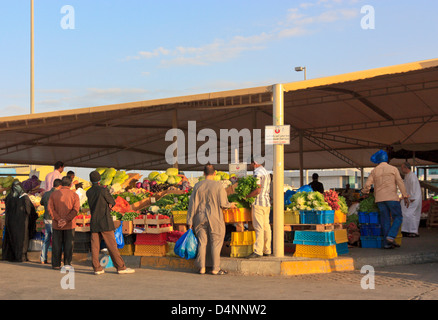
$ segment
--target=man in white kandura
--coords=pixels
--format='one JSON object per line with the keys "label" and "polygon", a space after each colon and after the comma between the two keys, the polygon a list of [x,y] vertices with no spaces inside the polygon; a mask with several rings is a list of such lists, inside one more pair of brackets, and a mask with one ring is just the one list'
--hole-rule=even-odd
{"label": "man in white kandura", "polygon": [[407,192],[411,197],[409,198],[410,204],[408,208],[402,202],[402,212],[403,216],[402,233],[407,237],[417,237],[420,235],[418,233],[421,215],[422,205],[422,196],[421,187],[418,179],[414,172],[411,171],[411,165],[407,162],[401,165],[401,170],[404,175],[404,182]]}

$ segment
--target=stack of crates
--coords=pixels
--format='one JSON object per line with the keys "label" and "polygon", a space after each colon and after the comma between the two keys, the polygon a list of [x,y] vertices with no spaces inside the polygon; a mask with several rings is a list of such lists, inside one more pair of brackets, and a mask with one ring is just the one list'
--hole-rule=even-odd
{"label": "stack of crates", "polygon": [[[332,259],[338,256],[334,231],[295,231],[294,238],[294,243],[296,246],[294,257],[298,257],[328,259]],[[334,211],[300,211],[300,220],[301,224],[334,224]]]}
{"label": "stack of crates", "polygon": [[339,230],[335,230],[334,233],[335,237],[336,249],[338,256],[347,254],[349,253],[348,242],[348,236],[347,229],[341,229]]}
{"label": "stack of crates", "polygon": [[361,244],[361,248],[382,248],[384,244],[384,240],[380,223],[380,217],[378,212],[360,212],[358,213],[361,238],[360,236]]}
{"label": "stack of crates", "polygon": [[255,231],[246,231],[242,232],[234,232],[230,235],[232,236],[230,244],[231,248],[231,257],[236,258],[241,258],[249,256],[253,253],[256,236],[255,235]]}
{"label": "stack of crates", "polygon": [[132,234],[130,235],[123,235],[124,239],[124,247],[120,249],[118,249],[120,254],[126,256],[130,256],[134,255],[134,244],[136,240],[136,234]]}
{"label": "stack of crates", "polygon": [[168,250],[167,237],[167,233],[163,233],[153,234],[144,233],[142,234],[136,234],[136,240],[134,246],[134,256],[149,256],[160,257],[165,256]]}

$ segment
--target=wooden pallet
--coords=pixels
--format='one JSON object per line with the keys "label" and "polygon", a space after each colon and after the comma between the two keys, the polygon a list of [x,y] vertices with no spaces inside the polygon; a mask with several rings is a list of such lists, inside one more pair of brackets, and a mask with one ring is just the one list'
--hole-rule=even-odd
{"label": "wooden pallet", "polygon": [[309,230],[321,232],[326,231],[340,230],[344,228],[342,224],[295,224],[293,225],[285,225],[285,231],[290,231]]}

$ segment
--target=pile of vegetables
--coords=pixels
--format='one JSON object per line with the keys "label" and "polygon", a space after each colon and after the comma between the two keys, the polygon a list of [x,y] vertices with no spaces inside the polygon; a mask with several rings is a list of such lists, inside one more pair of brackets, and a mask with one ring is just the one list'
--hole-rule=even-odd
{"label": "pile of vegetables", "polygon": [[[216,173],[214,177],[214,180],[217,181],[230,180],[231,177],[236,177],[235,176],[235,174],[233,174],[230,176],[228,173],[220,171],[215,171]],[[198,179],[198,181],[200,181],[205,180],[205,176],[200,176]]]}
{"label": "pile of vegetables", "polygon": [[335,210],[335,211],[340,209],[339,200],[339,196],[337,192],[333,190],[329,190],[324,192],[324,199],[327,204],[333,209],[331,210]]}
{"label": "pile of vegetables", "polygon": [[124,171],[117,171],[116,169],[112,168],[97,168],[96,170],[101,176],[101,180],[100,184],[104,186],[118,185],[122,185],[129,177],[129,175]]}
{"label": "pile of vegetables", "polygon": [[359,207],[359,211],[362,212],[379,212],[379,210],[376,203],[375,202],[375,198],[373,194],[370,194],[369,196],[360,202]]}
{"label": "pile of vegetables", "polygon": [[7,189],[11,188],[12,185],[15,179],[13,177],[9,176],[7,177],[0,177],[0,188],[4,188]]}
{"label": "pile of vegetables", "polygon": [[128,212],[124,213],[121,219],[121,221],[133,221],[134,219],[135,218],[139,216],[140,214],[139,212],[133,211],[132,212]]}
{"label": "pile of vegetables", "polygon": [[249,176],[238,179],[238,184],[235,189],[235,193],[228,196],[229,202],[235,202],[238,208],[250,208],[254,202],[256,198],[246,198],[247,196],[259,187],[257,182],[257,178],[252,176]]}
{"label": "pile of vegetables", "polygon": [[150,185],[153,182],[157,182],[155,183],[161,185],[159,184],[177,185],[181,183],[182,181],[186,181],[187,179],[184,175],[180,174],[177,168],[169,168],[164,172],[160,173],[155,171],[150,173],[147,180]]}
{"label": "pile of vegetables", "polygon": [[339,205],[340,209],[339,210],[343,213],[347,215],[348,215],[349,211],[349,209],[347,205],[345,197],[341,196],[339,196]]}
{"label": "pile of vegetables", "polygon": [[120,197],[126,200],[130,205],[145,199],[149,198],[152,195],[149,193],[136,193],[128,192],[129,191],[117,194],[113,194],[113,198],[116,199],[119,197]]}
{"label": "pile of vegetables", "polygon": [[[37,176],[32,176],[32,177],[22,182],[22,186],[25,191],[29,194],[34,194],[39,193],[44,191],[44,190],[40,188],[41,182],[38,178]],[[13,182],[13,180],[12,179],[11,186]]]}
{"label": "pile of vegetables", "polygon": [[295,211],[310,211],[314,210],[321,211],[328,211],[333,210],[325,200],[324,197],[321,193],[312,191],[313,192],[298,192],[291,197],[290,201],[292,202],[286,207]]}

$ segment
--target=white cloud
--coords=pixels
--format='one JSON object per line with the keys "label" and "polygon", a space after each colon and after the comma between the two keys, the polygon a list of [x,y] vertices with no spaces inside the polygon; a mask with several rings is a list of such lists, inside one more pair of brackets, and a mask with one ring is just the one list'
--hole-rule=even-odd
{"label": "white cloud", "polygon": [[[178,46],[173,49],[160,47],[149,51],[141,51],[135,56],[127,57],[126,60],[154,59],[160,59],[160,66],[164,67],[190,65],[205,66],[215,63],[225,62],[239,57],[242,53],[252,51],[259,51],[265,49],[271,41],[279,40],[306,35],[316,32],[313,28],[325,24],[332,24],[340,21],[353,19],[358,16],[360,12],[360,8],[351,7],[360,0],[319,0],[312,2],[303,2],[296,7],[288,9],[285,18],[278,23],[278,27],[268,32],[247,36],[237,35],[229,39],[216,39],[209,43],[198,46]],[[308,13],[310,8],[313,13]]]}

